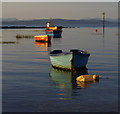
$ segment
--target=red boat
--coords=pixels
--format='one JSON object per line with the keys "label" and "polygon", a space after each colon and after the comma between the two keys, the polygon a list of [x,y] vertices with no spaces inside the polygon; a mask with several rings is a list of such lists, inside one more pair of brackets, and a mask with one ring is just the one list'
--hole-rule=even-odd
{"label": "red boat", "polygon": [[51,40],[51,36],[47,35],[40,35],[38,36],[34,36],[35,41],[38,42],[50,42]]}

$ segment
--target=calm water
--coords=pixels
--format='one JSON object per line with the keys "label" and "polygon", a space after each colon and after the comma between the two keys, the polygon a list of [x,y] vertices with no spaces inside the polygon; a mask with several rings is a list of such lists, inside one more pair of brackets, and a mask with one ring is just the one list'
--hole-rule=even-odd
{"label": "calm water", "polygon": [[[53,38],[51,44],[43,43],[38,43],[34,42],[34,38],[28,39],[23,38],[19,39],[15,38],[17,34],[28,35],[35,35],[44,34],[43,29],[34,30],[32,29],[21,29],[7,30],[3,30],[3,41],[14,41],[18,43],[12,44],[3,44],[2,49],[3,47],[3,96],[2,100],[3,104],[2,103],[3,112],[109,112],[113,111],[117,112],[118,100],[118,38],[117,34],[119,29],[111,27],[113,28],[105,28],[105,33],[103,37],[102,33],[102,29],[98,27],[98,33],[94,32],[95,28],[69,28],[63,29],[62,38]],[[74,74],[67,72],[62,71],[51,68],[51,64],[49,58],[49,52],[54,49],[62,49],[68,52],[72,48],[78,48],[86,50],[91,54],[87,65],[88,71],[85,71]],[[100,78],[99,82],[96,82],[87,84],[81,83],[77,84],[74,78],[73,79],[71,75],[78,76],[82,74],[99,74]]]}

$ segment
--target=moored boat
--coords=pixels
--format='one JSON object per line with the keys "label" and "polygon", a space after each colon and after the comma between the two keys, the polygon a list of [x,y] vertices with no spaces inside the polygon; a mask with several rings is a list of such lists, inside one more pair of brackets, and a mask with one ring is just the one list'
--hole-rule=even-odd
{"label": "moored boat", "polygon": [[50,34],[55,38],[61,38],[62,33],[62,29],[61,31],[55,30],[46,30],[46,34]]}
{"label": "moored boat", "polygon": [[51,36],[47,35],[37,35],[39,36],[34,36],[35,41],[38,42],[50,42],[51,40]]}
{"label": "moored boat", "polygon": [[90,55],[87,51],[80,50],[76,49],[71,49],[70,52],[62,52],[62,50],[55,50],[51,52],[50,53],[50,60],[53,67],[56,68],[61,69],[68,70],[72,71],[70,70],[77,70],[81,69],[86,68],[87,62],[88,64],[88,59]]}
{"label": "moored boat", "polygon": [[62,31],[62,26],[58,26],[50,27],[50,22],[48,22],[46,26],[46,31],[45,29],[47,35],[48,34],[53,34],[54,37],[61,37]]}

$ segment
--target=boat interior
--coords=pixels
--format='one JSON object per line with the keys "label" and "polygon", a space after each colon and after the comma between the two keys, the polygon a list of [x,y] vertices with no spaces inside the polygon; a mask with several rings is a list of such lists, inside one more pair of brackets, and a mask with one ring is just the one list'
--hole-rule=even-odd
{"label": "boat interior", "polygon": [[64,52],[61,50],[54,50],[51,52],[49,53],[52,54],[58,54],[62,53],[67,54],[72,52],[77,53],[88,54],[88,52],[86,51],[81,50],[77,49],[71,49],[70,52]]}

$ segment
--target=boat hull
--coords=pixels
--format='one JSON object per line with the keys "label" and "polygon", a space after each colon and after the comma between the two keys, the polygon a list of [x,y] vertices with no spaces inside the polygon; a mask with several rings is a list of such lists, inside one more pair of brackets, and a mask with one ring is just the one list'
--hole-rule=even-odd
{"label": "boat hull", "polygon": [[84,68],[86,68],[86,66],[88,62],[89,54],[74,53],[72,51],[71,53],[63,54],[64,53],[58,54],[50,54],[50,58],[52,66],[55,68],[63,69],[66,70],[74,70],[72,69],[78,70]]}
{"label": "boat hull", "polygon": [[72,59],[73,65],[73,69],[74,67],[77,71],[78,68],[78,70],[82,68],[85,68],[88,62],[89,54],[85,54],[77,53],[73,53],[73,57]]}
{"label": "boat hull", "polygon": [[50,36],[46,35],[41,35],[37,36],[34,36],[35,41],[38,42],[50,42],[51,38]]}
{"label": "boat hull", "polygon": [[66,70],[71,70],[71,66],[72,54],[60,55],[51,54],[50,57],[50,58],[52,65],[54,68],[58,68]]}
{"label": "boat hull", "polygon": [[46,30],[46,34],[50,34],[54,36],[52,37],[60,38],[62,33],[62,31],[50,30]]}

